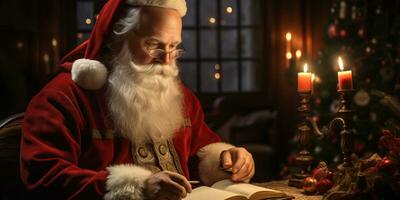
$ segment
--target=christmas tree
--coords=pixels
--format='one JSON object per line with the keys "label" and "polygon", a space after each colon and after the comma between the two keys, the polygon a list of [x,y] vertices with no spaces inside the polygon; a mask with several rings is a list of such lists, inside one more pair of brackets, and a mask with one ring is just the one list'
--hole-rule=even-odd
{"label": "christmas tree", "polygon": [[[314,89],[312,111],[314,117],[320,125],[325,125],[334,118],[339,106],[337,88],[337,60],[339,55],[343,58],[346,68],[352,70],[354,86],[353,108],[355,112],[352,123],[354,135],[354,152],[360,156],[373,152],[380,152],[379,141],[382,128],[391,129],[393,134],[399,135],[400,124],[398,119],[400,115],[400,107],[398,101],[400,93],[400,16],[400,2],[395,0],[382,1],[378,0],[335,0],[331,8],[331,13],[324,40],[324,47],[320,50],[318,58],[313,63],[316,78],[314,84]],[[340,136],[317,141],[313,152],[317,161],[323,160],[329,163],[337,164],[340,160]]]}

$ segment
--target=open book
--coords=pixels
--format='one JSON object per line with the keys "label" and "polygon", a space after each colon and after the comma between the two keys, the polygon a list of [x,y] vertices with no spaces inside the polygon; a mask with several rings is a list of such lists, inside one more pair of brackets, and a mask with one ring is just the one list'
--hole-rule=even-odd
{"label": "open book", "polygon": [[246,200],[275,199],[286,199],[287,195],[283,192],[254,185],[246,183],[235,183],[227,179],[214,183],[211,187],[203,186],[193,189],[191,193],[187,195],[187,197],[183,200],[202,200],[206,199],[211,200]]}

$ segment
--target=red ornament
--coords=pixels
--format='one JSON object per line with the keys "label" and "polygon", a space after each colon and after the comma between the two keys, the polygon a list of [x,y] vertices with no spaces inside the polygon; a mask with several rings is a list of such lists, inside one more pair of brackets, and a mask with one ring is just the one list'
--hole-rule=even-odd
{"label": "red ornament", "polygon": [[328,179],[324,178],[317,182],[316,186],[317,190],[320,193],[318,194],[323,194],[327,192],[327,191],[333,187],[333,181],[332,181]]}
{"label": "red ornament", "polygon": [[384,129],[383,131],[382,129],[382,135],[380,139],[380,142],[382,146],[383,146],[393,154],[394,156],[399,157],[400,157],[400,137],[397,137],[392,134],[389,130]]}
{"label": "red ornament", "polygon": [[340,36],[340,37],[344,38],[347,37],[347,31],[344,29],[340,30],[340,34],[339,32]]}
{"label": "red ornament", "polygon": [[383,174],[391,176],[395,174],[397,170],[397,168],[396,163],[391,160],[387,158],[382,159],[377,165],[378,171]]}
{"label": "red ornament", "polygon": [[364,143],[366,142],[357,141],[355,142],[354,143],[354,148],[355,154],[356,152],[359,156],[360,155],[364,152],[366,144]]}
{"label": "red ornament", "polygon": [[365,34],[365,30],[362,28],[360,28],[357,33],[360,38],[363,38]]}
{"label": "red ornament", "polygon": [[366,170],[367,172],[368,173],[365,173],[369,175],[377,173],[378,170],[377,167],[371,167]]}
{"label": "red ornament", "polygon": [[338,34],[337,27],[337,26],[333,24],[329,26],[328,29],[328,36],[331,38],[336,38]]}

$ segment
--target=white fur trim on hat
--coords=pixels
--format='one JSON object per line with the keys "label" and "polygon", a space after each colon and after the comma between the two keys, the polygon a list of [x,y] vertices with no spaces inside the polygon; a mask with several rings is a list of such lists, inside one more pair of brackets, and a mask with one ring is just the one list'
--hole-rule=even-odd
{"label": "white fur trim on hat", "polygon": [[130,5],[137,6],[152,6],[165,8],[169,8],[177,10],[181,16],[181,17],[185,16],[185,15],[187,11],[186,1],[184,0],[126,0],[126,3]]}
{"label": "white fur trim on hat", "polygon": [[135,165],[125,164],[117,165],[106,168],[109,172],[106,183],[106,188],[108,192],[104,197],[105,200],[117,200],[121,199],[128,200],[133,200],[144,199],[145,195],[144,194],[145,182],[148,177],[152,174],[152,172],[144,168]]}
{"label": "white fur trim on hat", "polygon": [[92,90],[96,90],[101,88],[105,83],[107,78],[108,72],[106,67],[101,63],[99,61],[86,59],[79,59],[75,61],[74,62],[71,70],[72,80],[76,83],[81,87],[85,89]]}
{"label": "white fur trim on hat", "polygon": [[196,156],[198,156],[200,160],[198,168],[199,170],[199,177],[202,182],[206,185],[209,186],[216,182],[221,180],[230,178],[230,174],[220,169],[220,155],[223,151],[234,147],[233,145],[225,143],[220,142],[218,143],[214,143],[207,145],[200,149]]}

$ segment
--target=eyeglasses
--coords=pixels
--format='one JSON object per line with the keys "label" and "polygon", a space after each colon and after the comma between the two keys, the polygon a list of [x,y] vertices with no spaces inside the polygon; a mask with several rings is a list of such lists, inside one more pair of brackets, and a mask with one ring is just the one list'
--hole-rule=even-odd
{"label": "eyeglasses", "polygon": [[[167,54],[169,55],[169,59],[173,59],[172,60],[180,58],[184,54],[184,50],[181,48],[175,48],[172,50],[167,52],[164,49],[152,48],[151,45],[147,44],[147,41],[144,41],[144,43],[142,46],[143,50],[151,57],[157,59],[161,59]],[[138,32],[134,30],[132,33],[138,35],[142,37]]]}
{"label": "eyeglasses", "polygon": [[169,58],[173,60],[182,57],[184,50],[179,48],[169,51],[168,52],[163,49],[152,49],[146,48],[146,51],[150,57],[157,59],[161,59],[165,56],[163,55],[169,54]]}

